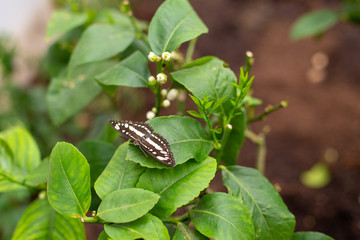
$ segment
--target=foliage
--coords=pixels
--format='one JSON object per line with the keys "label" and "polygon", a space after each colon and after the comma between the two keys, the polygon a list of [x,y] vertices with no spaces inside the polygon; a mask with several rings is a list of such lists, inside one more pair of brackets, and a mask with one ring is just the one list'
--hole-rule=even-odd
{"label": "foliage", "polygon": [[317,37],[322,35],[337,23],[341,21],[353,23],[358,24],[360,23],[360,2],[357,0],[342,0],[340,6],[338,10],[328,9],[316,10],[305,14],[298,18],[292,27],[291,32],[291,38],[295,40],[302,39],[308,37]]}
{"label": "foliage", "polygon": [[[251,54],[247,53],[247,66],[241,69],[239,79],[223,60],[209,56],[191,61],[195,40],[200,35],[207,32],[207,28],[186,0],[167,0],[159,8],[150,23],[147,36],[142,24],[134,18],[127,1],[122,2],[122,12],[116,10],[86,11],[76,2],[71,2],[72,11],[64,9],[55,12],[49,24],[47,37],[60,36],[49,49],[48,60],[44,67],[51,79],[46,95],[48,112],[53,123],[60,126],[87,106],[102,92],[109,93],[108,97],[116,99],[119,87],[146,88],[154,94],[155,105],[148,115],[148,124],[168,141],[177,165],[173,167],[166,166],[145,155],[138,147],[125,142],[116,147],[112,146],[114,132],[105,127],[97,139],[83,141],[76,147],[71,143],[59,142],[53,147],[50,155],[42,160],[38,145],[31,134],[22,126],[12,127],[0,133],[0,192],[8,192],[27,188],[38,196],[25,211],[14,232],[13,239],[55,238],[60,239],[85,239],[83,223],[98,223],[104,225],[104,231],[100,234],[99,239],[221,239],[310,239],[314,236],[323,236],[316,233],[294,233],[295,219],[271,183],[258,170],[237,165],[237,158],[245,136],[264,148],[265,144],[264,133],[257,135],[249,130],[250,123],[260,120],[273,111],[286,106],[286,102],[268,107],[264,113],[253,117],[254,108],[262,101],[251,96],[251,85],[254,79],[249,74],[253,59]],[[221,170],[223,184],[229,193],[213,192],[209,186],[218,170]],[[169,105],[174,99],[178,99],[180,116],[158,116],[161,110]],[[189,114],[194,117],[183,116],[185,112],[184,106],[187,91],[199,111],[189,110]],[[190,40],[189,49],[185,58],[177,50],[178,46]],[[151,63],[156,65],[156,75],[152,77],[148,66],[147,55]],[[194,118],[199,118],[206,123],[205,127]],[[264,161],[264,155],[258,161]],[[86,215],[90,209],[91,216]],[[102,127],[105,121],[99,123]]]}

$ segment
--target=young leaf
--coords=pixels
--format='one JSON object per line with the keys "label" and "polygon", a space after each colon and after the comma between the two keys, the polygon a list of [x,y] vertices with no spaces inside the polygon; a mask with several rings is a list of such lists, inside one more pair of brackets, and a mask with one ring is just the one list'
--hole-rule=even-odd
{"label": "young leaf", "polygon": [[196,207],[191,210],[190,215],[192,221],[198,230],[204,235],[218,240],[237,239],[254,239],[255,236],[253,223],[250,215],[246,207],[239,199],[225,193],[218,192],[204,196]]}
{"label": "young leaf", "polygon": [[243,111],[239,111],[241,114],[234,117],[231,121],[232,128],[225,146],[224,147],[223,154],[221,160],[225,165],[235,165],[237,161],[237,158],[243,143],[245,137],[246,121],[246,117],[244,112]]}
{"label": "young leaf", "polygon": [[[189,117],[170,116],[168,117],[161,117],[150,120],[147,122],[154,128],[154,132],[158,133],[166,139],[170,146],[176,162],[176,164],[181,164],[194,157],[196,161],[201,161],[208,156],[212,149],[213,145],[208,134],[201,124],[194,119]],[[170,168],[151,157],[146,157],[137,146],[129,146],[129,151],[126,159],[136,162],[143,166],[151,168]]]}
{"label": "young leaf", "polygon": [[141,217],[146,214],[149,210],[153,208],[158,201],[160,197],[159,195],[150,191],[145,190],[137,188],[130,188],[128,189],[123,189],[117,190],[108,194],[103,200],[100,205],[97,212],[98,217],[105,221],[109,222],[118,223],[124,223],[133,221]]}
{"label": "young leaf", "polygon": [[140,176],[145,169],[139,165],[131,161],[125,160],[126,156],[128,152],[128,141],[120,145],[112,157],[106,168],[95,182],[95,189],[98,196],[102,199],[110,193],[117,190],[129,188],[134,188]]}
{"label": "young leaf", "polygon": [[79,142],[78,148],[80,152],[84,155],[88,162],[90,166],[91,186],[95,186],[94,185],[95,182],[103,171],[116,150],[115,146],[109,143],[103,141],[97,140],[86,140],[80,143]]}
{"label": "young leaf", "polygon": [[180,221],[177,225],[176,231],[172,239],[173,240],[204,240],[208,239],[208,238],[204,236],[199,232],[197,230],[190,227],[181,222]]}
{"label": "young leaf", "polygon": [[224,67],[224,62],[221,60],[214,57],[205,57],[206,61],[202,59],[198,59],[192,62],[190,66],[186,66],[179,70],[170,74],[174,81],[178,82],[184,86],[188,90],[198,99],[204,99],[207,95],[211,101],[217,101],[224,97],[224,99],[221,105],[222,107],[222,111],[227,111],[232,108],[229,103],[229,99],[235,98],[236,92],[236,88],[229,83],[236,83],[236,77],[234,73],[228,68]]}
{"label": "young leaf", "polygon": [[50,206],[47,199],[40,200],[38,199],[31,203],[23,215],[18,224],[12,237],[12,240],[16,240],[20,239],[24,240],[37,239],[64,239],[85,240],[85,232],[83,224],[79,219],[73,219],[59,214],[54,211]]}
{"label": "young leaf", "polygon": [[63,9],[62,10],[58,10],[53,13],[49,22],[47,26],[47,29],[46,38],[49,39],[54,36],[60,34],[62,34],[68,31],[85,23],[87,19],[87,15],[84,13],[76,13]]}
{"label": "young leaf", "polygon": [[121,25],[99,24],[94,24],[87,28],[82,35],[70,59],[69,66],[69,71],[80,65],[86,63],[99,61],[104,60],[116,55],[127,48],[133,41],[135,37],[135,31],[129,19],[125,18]]}
{"label": "young leaf", "polygon": [[109,237],[104,230],[99,234],[99,235],[97,240],[106,240],[111,239]]}
{"label": "young leaf", "polygon": [[167,0],[159,7],[151,21],[149,28],[149,41],[152,49],[157,55],[161,55],[165,51],[171,52],[182,43],[197,37],[202,34],[208,32],[208,29],[197,15],[187,0]]}
{"label": "young leaf", "polygon": [[327,9],[323,9],[305,14],[300,17],[293,25],[291,31],[291,37],[293,40],[297,40],[308,37],[315,36],[322,34],[339,21],[340,17],[339,13],[335,11]]}
{"label": "young leaf", "polygon": [[28,131],[24,128],[19,126],[18,127],[14,127],[0,133],[0,137],[4,139],[14,155],[14,165],[28,172],[38,166],[40,162],[40,152],[38,147],[35,141]]}
{"label": "young leaf", "polygon": [[254,224],[257,239],[290,239],[293,233],[295,225],[294,215],[290,213],[278,193],[267,179],[263,176],[255,169],[238,166],[232,166],[228,167],[221,167],[222,169],[223,181],[229,192],[231,194],[241,199],[250,211]]}
{"label": "young leaf", "polygon": [[191,110],[189,111],[187,111],[187,113],[196,118],[203,119],[204,119],[204,116],[203,116],[199,113],[195,111]]}
{"label": "young leaf", "polygon": [[148,78],[150,74],[147,64],[147,58],[137,51],[123,61],[112,67],[100,75],[96,77],[97,81],[111,94],[114,94],[118,86],[139,87],[148,87]]}
{"label": "young leaf", "polygon": [[334,238],[328,236],[322,233],[316,232],[295,232],[290,240],[334,240]]}
{"label": "young leaf", "polygon": [[199,193],[209,185],[210,181],[214,178],[217,166],[216,159],[209,157],[200,163],[193,161],[189,161],[173,168],[165,169],[147,169],[140,178],[137,187],[149,190],[159,194],[161,197],[159,201],[151,211],[151,213],[161,218],[164,218],[170,215],[178,208],[192,200],[199,195]]}
{"label": "young leaf", "polygon": [[47,190],[48,199],[50,204],[55,210],[63,215],[71,217],[84,217],[88,210],[91,202],[90,183],[90,169],[86,159],[73,145],[65,142],[60,142],[55,145],[50,155],[49,176]]}
{"label": "young leaf", "polygon": [[94,81],[94,77],[115,64],[112,62],[99,62],[95,63],[91,63],[80,66],[72,71],[72,75],[68,77],[66,71],[65,71],[57,77],[51,80],[51,82],[47,92],[46,100],[50,117],[56,125],[60,125],[84,107],[101,92],[101,88],[98,83]]}
{"label": "young leaf", "polygon": [[106,233],[112,239],[133,239],[156,240],[169,240],[170,238],[168,232],[166,228],[160,219],[150,214],[146,214],[146,215],[135,221],[129,223],[117,224],[113,224],[111,225],[105,224],[104,228]]}

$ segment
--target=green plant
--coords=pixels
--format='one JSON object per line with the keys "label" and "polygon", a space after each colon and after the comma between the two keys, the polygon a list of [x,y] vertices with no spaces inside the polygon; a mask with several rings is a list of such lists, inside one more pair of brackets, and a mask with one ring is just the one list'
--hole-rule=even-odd
{"label": "green plant", "polygon": [[[250,53],[247,54],[247,66],[241,69],[238,79],[222,60],[215,57],[205,57],[191,61],[196,37],[208,30],[186,0],[167,0],[158,9],[149,26],[147,36],[138,20],[134,18],[126,0],[121,7],[124,13],[114,10],[84,13],[60,10],[55,13],[49,25],[48,36],[64,34],[50,49],[50,54],[62,48],[72,54],[60,59],[49,58],[46,68],[52,78],[47,93],[48,110],[53,123],[60,125],[81,110],[103,90],[113,97],[117,95],[117,87],[147,88],[154,94],[155,106],[147,115],[151,119],[147,122],[157,132],[166,138],[169,143],[177,165],[169,167],[143,154],[138,147],[125,142],[116,148],[112,143],[114,131],[107,126],[99,139],[82,141],[77,147],[69,143],[59,141],[52,150],[50,156],[41,160],[39,148],[30,134],[22,127],[11,128],[0,133],[0,191],[12,191],[18,189],[29,189],[39,196],[25,212],[14,233],[13,239],[40,239],[44,238],[85,239],[83,222],[104,224],[104,230],[97,239],[171,239],[250,239],[332,239],[320,233],[294,233],[295,219],[271,183],[257,170],[236,165],[239,152],[246,136],[259,145],[258,169],[263,173],[265,166],[265,131],[257,135],[248,129],[252,122],[263,119],[269,113],[287,105],[285,101],[274,107],[270,106],[260,116],[254,116],[254,108],[262,102],[249,94],[253,78],[248,75],[253,59]],[[167,107],[178,93],[180,116],[158,116],[163,107]],[[214,192],[208,187],[217,171],[221,171],[223,184],[228,188],[228,193]],[[189,111],[190,115],[204,120],[206,127],[193,118],[183,115],[187,90],[199,111]],[[176,50],[182,43],[190,41],[187,54],[184,58]],[[156,78],[151,76],[146,55],[156,66]],[[71,43],[78,40],[75,48]],[[87,216],[89,209],[93,214]]]}

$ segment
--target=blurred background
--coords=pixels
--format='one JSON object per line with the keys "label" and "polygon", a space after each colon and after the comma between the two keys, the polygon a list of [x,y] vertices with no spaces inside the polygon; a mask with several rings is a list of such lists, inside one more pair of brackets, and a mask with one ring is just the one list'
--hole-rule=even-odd
{"label": "blurred background", "polygon": [[[296,217],[296,231],[319,231],[338,239],[360,239],[360,40],[360,25],[341,22],[335,25],[321,37],[294,41],[290,39],[291,26],[302,14],[324,8],[339,9],[340,0],[307,0],[297,1],[275,0],[189,0],[193,7],[209,29],[209,33],[200,37],[197,43],[194,58],[210,55],[216,56],[227,62],[232,70],[238,75],[240,66],[245,65],[245,52],[250,51],[254,54],[255,62],[251,72],[255,76],[253,96],[262,99],[264,103],[257,109],[259,115],[269,103],[275,105],[284,100],[288,100],[288,107],[270,115],[263,121],[253,125],[253,130],[258,133],[266,127],[267,158],[265,175],[278,189],[289,209]],[[93,113],[97,107],[91,107],[60,127],[53,126],[46,113],[45,92],[49,76],[45,55],[52,41],[45,41],[46,25],[54,9],[65,1],[35,0],[0,0],[0,53],[2,66],[0,84],[0,130],[4,129],[10,120],[25,122],[40,145],[44,157],[55,142],[71,137],[73,141],[89,136],[96,130],[90,128],[91,123],[107,116],[101,116],[94,120],[88,112]],[[12,223],[16,223],[24,210],[23,203],[28,201],[30,196],[25,193],[13,194],[0,194],[0,223],[3,236],[11,236]],[[130,0],[136,18],[149,22],[156,10],[163,1],[159,0]],[[246,139],[237,164],[254,167],[257,148]],[[141,108],[146,101],[141,97],[133,97],[133,106],[124,106],[134,119],[143,120],[147,109]],[[88,1],[91,7],[119,6],[120,1]],[[16,212],[2,214],[14,206],[19,206]],[[177,113],[169,110],[163,114]],[[86,231],[91,234],[91,224]]]}

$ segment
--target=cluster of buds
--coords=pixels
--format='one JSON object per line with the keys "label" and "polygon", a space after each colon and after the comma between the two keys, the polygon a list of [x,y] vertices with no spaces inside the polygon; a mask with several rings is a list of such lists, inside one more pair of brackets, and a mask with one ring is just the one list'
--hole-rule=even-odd
{"label": "cluster of buds", "polygon": [[151,52],[148,54],[148,58],[150,62],[158,62],[162,60],[167,62],[171,60],[172,53],[168,52],[163,52],[161,55],[161,57],[156,55],[154,52]]}

